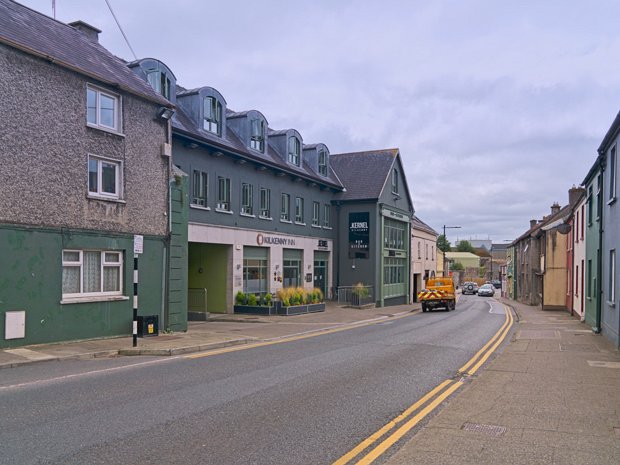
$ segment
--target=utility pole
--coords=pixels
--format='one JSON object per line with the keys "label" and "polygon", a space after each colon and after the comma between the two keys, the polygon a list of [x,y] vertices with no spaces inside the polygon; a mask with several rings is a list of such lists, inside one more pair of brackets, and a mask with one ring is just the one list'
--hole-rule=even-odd
{"label": "utility pole", "polygon": [[[443,225],[443,235],[445,243],[447,244],[446,229],[459,229],[462,227],[460,226],[449,226]],[[446,251],[444,251],[443,262],[443,277],[447,277],[446,262]]]}

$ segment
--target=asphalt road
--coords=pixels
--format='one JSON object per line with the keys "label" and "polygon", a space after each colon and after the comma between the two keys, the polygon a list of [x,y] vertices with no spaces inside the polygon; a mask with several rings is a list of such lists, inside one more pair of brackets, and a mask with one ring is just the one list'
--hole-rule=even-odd
{"label": "asphalt road", "polygon": [[0,464],[278,464],[331,464],[445,379],[450,378],[491,338],[505,321],[502,306],[485,297],[462,296],[455,311],[422,313],[346,331],[290,342],[200,358],[127,358],[51,363],[0,371]]}

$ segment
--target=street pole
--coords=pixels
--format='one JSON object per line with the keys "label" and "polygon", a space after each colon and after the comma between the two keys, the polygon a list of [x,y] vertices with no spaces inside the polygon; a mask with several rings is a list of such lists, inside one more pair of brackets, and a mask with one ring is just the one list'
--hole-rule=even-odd
{"label": "street pole", "polygon": [[[443,229],[444,245],[447,244],[446,229],[458,229],[462,227],[458,226],[449,226],[443,225]],[[447,277],[446,262],[446,251],[444,251],[443,260],[443,277]]]}

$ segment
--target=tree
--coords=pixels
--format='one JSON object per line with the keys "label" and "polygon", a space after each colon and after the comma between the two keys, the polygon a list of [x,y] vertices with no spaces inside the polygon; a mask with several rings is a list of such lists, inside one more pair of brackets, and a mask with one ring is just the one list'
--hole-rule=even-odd
{"label": "tree", "polygon": [[452,271],[464,271],[464,266],[459,262],[453,262],[452,264],[451,262],[450,269]]}
{"label": "tree", "polygon": [[474,253],[474,249],[470,242],[465,240],[461,241],[460,241],[458,245],[456,250],[459,252],[467,252]]}
{"label": "tree", "polygon": [[443,252],[450,252],[451,250],[451,244],[443,234],[442,234],[438,236],[437,241],[437,248]]}

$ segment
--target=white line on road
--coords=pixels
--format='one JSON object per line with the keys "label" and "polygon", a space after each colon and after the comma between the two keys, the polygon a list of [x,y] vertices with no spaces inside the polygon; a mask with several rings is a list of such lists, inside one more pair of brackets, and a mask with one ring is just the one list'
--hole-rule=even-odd
{"label": "white line on road", "polygon": [[104,373],[108,373],[136,367],[145,366],[169,361],[181,358],[180,356],[175,356],[167,358],[136,363],[122,366],[90,371],[81,373],[78,373],[52,378],[32,381],[10,385],[4,386],[0,386],[0,391],[40,385],[82,377]]}

